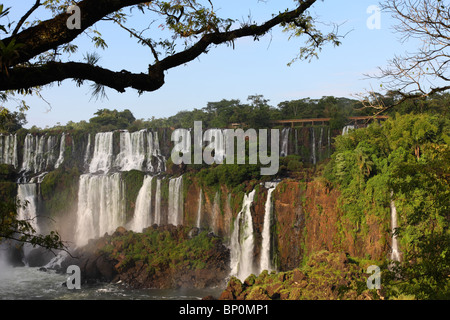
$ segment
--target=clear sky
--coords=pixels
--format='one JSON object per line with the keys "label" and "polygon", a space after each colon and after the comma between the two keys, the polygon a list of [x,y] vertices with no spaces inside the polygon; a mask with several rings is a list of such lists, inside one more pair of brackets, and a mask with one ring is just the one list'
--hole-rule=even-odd
{"label": "clear sky", "polygon": [[[43,96],[50,106],[41,99],[33,98],[26,99],[32,108],[27,112],[28,127],[35,125],[39,127],[52,126],[58,123],[65,124],[69,121],[89,120],[99,108],[130,109],[136,118],[167,117],[174,115],[179,111],[205,107],[207,102],[225,99],[239,99],[244,103],[249,95],[262,94],[274,106],[283,101],[309,97],[318,98],[328,95],[351,98],[367,90],[379,88],[380,82],[369,80],[363,75],[377,73],[377,67],[384,66],[396,54],[403,54],[411,44],[402,44],[392,28],[394,22],[388,13],[381,13],[380,29],[368,29],[367,21],[373,13],[367,13],[368,7],[379,4],[373,0],[324,0],[315,4],[310,13],[319,17],[321,22],[333,22],[341,24],[340,33],[347,34],[339,47],[328,46],[324,47],[317,60],[297,62],[287,67],[288,62],[295,57],[303,41],[299,38],[290,39],[278,27],[255,43],[251,37],[236,41],[234,49],[225,45],[211,48],[209,53],[186,65],[167,71],[165,85],[157,91],[139,95],[132,89],[123,94],[107,89],[108,99],[101,101],[92,98],[88,84],[78,88],[71,79],[43,90]],[[151,61],[148,49],[138,46],[125,32],[113,25],[99,25],[98,29],[102,32],[109,47],[106,51],[95,50],[90,42],[82,39],[76,39],[81,52],[71,58],[77,60],[87,52],[98,51],[101,57],[99,65],[117,71],[125,69],[135,72],[144,72]],[[215,0],[214,4],[221,16],[240,19],[248,17],[249,11],[255,20],[260,22],[271,18],[271,14],[294,6],[294,0]],[[19,17],[33,4],[35,0],[5,1],[3,5],[12,7],[12,18]],[[139,13],[136,23],[145,23],[146,17]],[[14,105],[9,103],[11,110]]]}

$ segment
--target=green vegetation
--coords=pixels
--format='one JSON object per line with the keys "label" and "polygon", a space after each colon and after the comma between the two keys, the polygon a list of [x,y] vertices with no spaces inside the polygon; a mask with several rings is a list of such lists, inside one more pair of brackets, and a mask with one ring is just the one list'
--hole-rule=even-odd
{"label": "green vegetation", "polygon": [[28,205],[28,202],[16,202],[17,188],[16,183],[11,181],[11,178],[16,174],[12,166],[1,164],[0,169],[0,243],[6,240],[16,240],[23,244],[24,243],[29,243],[35,246],[37,245],[45,248],[54,249],[65,249],[65,245],[57,232],[52,231],[46,235],[41,235],[37,234],[30,221],[26,220],[18,220],[17,213],[19,209]]}
{"label": "green vegetation", "polygon": [[137,197],[142,186],[145,173],[137,170],[130,171],[124,172],[120,175],[124,184],[125,207],[125,211],[127,219],[128,220],[132,218],[134,213],[136,202]]}
{"label": "green vegetation", "polygon": [[321,251],[313,254],[308,261],[303,267],[288,271],[279,273],[263,271],[259,276],[251,275],[243,282],[233,277],[222,295],[222,299],[269,300],[372,300],[381,298],[376,291],[367,289],[366,281],[367,277],[365,273],[367,266],[348,257],[343,253],[331,253],[327,251]]}
{"label": "green vegetation", "polygon": [[61,216],[69,212],[69,207],[76,205],[78,197],[78,187],[80,171],[75,167],[70,169],[64,170],[62,168],[49,172],[45,177],[40,186],[41,196],[43,201],[44,211],[51,217]]}
{"label": "green vegetation", "polygon": [[449,298],[450,294],[449,276],[450,272],[450,233],[449,229],[450,195],[449,179],[450,173],[450,121],[446,118],[425,114],[398,115],[381,125],[373,124],[367,128],[357,130],[336,139],[336,151],[324,173],[325,177],[341,190],[341,203],[345,220],[356,226],[354,233],[365,233],[364,227],[368,215],[380,216],[385,223],[386,231],[390,228],[390,209],[391,193],[398,212],[399,226],[395,231],[399,238],[403,261],[395,267],[389,266],[394,271],[390,275],[386,264],[386,279],[391,279],[390,294],[402,294],[413,295],[419,299]]}
{"label": "green vegetation", "polygon": [[105,246],[102,250],[112,258],[120,260],[119,272],[123,271],[139,262],[143,262],[147,267],[148,272],[152,274],[159,271],[169,268],[174,272],[181,269],[188,269],[192,270],[205,269],[210,255],[210,251],[221,241],[217,238],[208,236],[208,231],[200,232],[197,236],[189,237],[188,235],[190,228],[183,228],[174,232],[167,230],[161,230],[150,228],[146,228],[143,233],[135,233],[130,231],[123,235],[111,238],[110,244]]}

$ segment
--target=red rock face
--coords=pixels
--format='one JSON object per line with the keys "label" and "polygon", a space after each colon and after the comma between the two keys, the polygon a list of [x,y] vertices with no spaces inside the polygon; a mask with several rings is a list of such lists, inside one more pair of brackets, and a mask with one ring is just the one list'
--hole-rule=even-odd
{"label": "red rock face", "polygon": [[[279,271],[291,270],[300,266],[305,258],[318,251],[325,250],[332,252],[345,252],[352,256],[364,258],[368,256],[375,260],[383,259],[388,251],[389,231],[382,226],[386,224],[380,217],[372,215],[366,216],[367,225],[361,226],[355,232],[355,225],[346,220],[343,216],[343,210],[339,205],[339,199],[340,193],[338,189],[329,190],[324,183],[317,181],[304,182],[292,179],[285,179],[280,183],[272,194],[273,208],[272,245],[274,258],[273,262]],[[215,206],[216,190],[203,190],[202,217],[202,227],[213,229],[213,224],[218,235],[226,239],[230,238],[233,221],[241,209],[241,202],[229,200],[239,197],[223,185],[219,193],[220,204]],[[267,189],[262,186],[257,185],[254,201],[251,210],[252,214],[255,244],[254,253],[254,261],[258,261],[261,253],[262,234],[267,194]],[[198,213],[198,203],[200,188],[198,183],[194,182],[189,185],[185,202],[184,213],[185,223],[190,226],[195,226]]]}

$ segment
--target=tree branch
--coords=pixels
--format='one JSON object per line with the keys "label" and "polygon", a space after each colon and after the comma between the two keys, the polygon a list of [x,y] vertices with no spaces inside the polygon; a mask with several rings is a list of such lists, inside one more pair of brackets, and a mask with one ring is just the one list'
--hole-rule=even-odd
{"label": "tree branch", "polygon": [[164,83],[164,73],[155,71],[150,74],[146,74],[142,73],[138,74],[125,71],[116,72],[86,63],[72,62],[50,62],[42,66],[18,67],[11,69],[9,75],[0,77],[0,90],[14,90],[22,88],[29,88],[46,85],[55,82],[59,82],[68,79],[75,79],[79,81],[88,80],[101,84],[114,89],[120,92],[125,92],[126,88],[130,87],[140,91],[154,91],[160,88]]}
{"label": "tree branch", "polygon": [[[302,14],[317,1],[315,0],[307,0],[302,2],[298,8],[280,14],[260,25],[248,25],[231,31],[208,33],[193,45],[185,50],[167,57],[160,61],[156,61],[154,65],[150,65],[147,74],[142,73],[138,74],[126,71],[116,72],[96,66],[84,63],[72,62],[49,62],[43,65],[19,66],[14,67],[9,70],[9,75],[4,74],[0,76],[0,90],[12,90],[40,86],[69,79],[75,79],[80,83],[85,79],[114,89],[120,92],[124,92],[126,88],[133,88],[141,92],[158,90],[164,83],[164,71],[182,65],[195,59],[207,50],[208,46],[231,42],[239,38],[250,36],[261,36],[277,25],[291,22]],[[53,44],[57,43],[61,44],[74,36],[65,26],[66,15],[57,16],[56,21],[64,20],[64,30],[62,34],[50,37],[49,42],[44,44],[43,38],[38,36],[37,44],[28,45],[29,50],[35,53],[49,47]],[[129,0],[101,0],[102,3],[113,3],[120,2],[121,6],[138,2]],[[43,35],[50,27],[48,20],[45,26],[40,29],[30,28]],[[80,4],[93,6],[94,1],[84,0]],[[104,14],[94,14],[99,19],[103,18]],[[83,19],[93,22],[93,17]],[[26,31],[17,35],[23,37]],[[81,29],[73,32],[79,34]],[[22,54],[20,60],[25,59]]]}
{"label": "tree branch", "polygon": [[19,21],[14,30],[12,34],[12,38],[13,37],[18,33],[20,28],[25,22],[32,13],[41,5],[40,0],[37,0],[33,6],[30,9]]}
{"label": "tree branch", "polygon": [[51,19],[44,21],[33,27],[26,29],[21,32],[2,40],[6,46],[14,39],[16,39],[16,43],[24,45],[20,48],[18,57],[13,60],[11,65],[15,65],[27,62],[38,55],[52,49],[56,48],[61,45],[70,42],[87,29],[107,15],[126,7],[142,3],[142,0],[83,0],[77,4],[81,12],[81,29],[71,29],[67,28],[67,24],[70,14],[64,12]]}

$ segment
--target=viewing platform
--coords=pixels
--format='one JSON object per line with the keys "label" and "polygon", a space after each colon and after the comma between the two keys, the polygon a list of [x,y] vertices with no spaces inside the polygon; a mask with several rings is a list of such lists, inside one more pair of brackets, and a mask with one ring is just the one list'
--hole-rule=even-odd
{"label": "viewing platform", "polygon": [[[282,124],[286,125],[288,124],[292,127],[296,126],[296,125],[300,124],[300,126],[305,126],[305,124],[314,125],[326,125],[332,118],[310,118],[308,119],[298,119],[278,120],[274,120],[270,122],[277,124]],[[375,121],[385,120],[389,118],[389,116],[354,116],[352,117],[348,117],[348,121],[347,125],[356,125],[370,122]]]}

